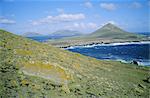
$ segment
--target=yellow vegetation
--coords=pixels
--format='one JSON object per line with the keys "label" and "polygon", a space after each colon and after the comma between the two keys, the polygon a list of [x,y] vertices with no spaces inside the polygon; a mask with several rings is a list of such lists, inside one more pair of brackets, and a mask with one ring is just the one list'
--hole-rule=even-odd
{"label": "yellow vegetation", "polygon": [[67,85],[63,85],[62,88],[62,90],[66,92],[66,93],[70,93],[70,91]]}
{"label": "yellow vegetation", "polygon": [[17,86],[17,81],[16,80],[12,80],[11,83],[13,86]]}
{"label": "yellow vegetation", "polygon": [[18,49],[16,50],[17,54],[24,55],[32,55],[32,51],[26,50]]}
{"label": "yellow vegetation", "polygon": [[40,85],[36,85],[35,83],[32,87],[33,90],[40,90],[41,86],[40,88]]}
{"label": "yellow vegetation", "polygon": [[55,82],[63,84],[67,84],[65,83],[72,78],[71,77],[69,74],[66,74],[66,71],[62,68],[58,66],[56,66],[49,64],[45,64],[41,62],[36,61],[35,63],[23,63],[24,66],[22,68],[23,71],[28,73],[28,74],[41,76],[42,77],[52,80]]}
{"label": "yellow vegetation", "polygon": [[21,81],[22,86],[23,85],[25,85],[29,84],[29,81],[28,81],[24,79],[24,80]]}
{"label": "yellow vegetation", "polygon": [[79,64],[75,64],[74,67],[76,69],[80,69],[80,65]]}

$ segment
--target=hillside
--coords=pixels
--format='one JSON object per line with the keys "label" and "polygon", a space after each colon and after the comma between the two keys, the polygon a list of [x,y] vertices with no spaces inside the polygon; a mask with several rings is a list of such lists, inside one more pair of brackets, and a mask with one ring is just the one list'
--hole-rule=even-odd
{"label": "hillside", "polygon": [[56,46],[60,47],[67,46],[82,45],[88,44],[99,43],[107,43],[122,42],[138,41],[141,41],[150,40],[149,38],[143,35],[132,33],[130,33],[121,29],[118,27],[110,23],[109,23],[105,25],[99,29],[90,34],[86,35],[79,36],[77,37],[73,37],[67,38],[56,40],[51,40],[47,43],[49,43]]}
{"label": "hillside", "polygon": [[126,64],[119,62],[109,61],[105,61],[97,60],[93,58],[84,56],[79,54],[70,52],[66,50],[59,49],[49,45],[44,44],[25,38],[18,36],[3,30],[0,30],[0,89],[0,98],[42,98],[40,97],[48,98],[79,98],[92,97],[113,98],[146,98],[149,96],[150,80],[148,73],[149,73],[149,67],[143,67],[137,66],[130,64]]}

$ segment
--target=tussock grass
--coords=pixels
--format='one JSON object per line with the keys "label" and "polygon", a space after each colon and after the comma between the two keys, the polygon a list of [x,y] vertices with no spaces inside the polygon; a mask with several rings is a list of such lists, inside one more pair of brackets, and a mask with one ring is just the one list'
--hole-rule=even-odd
{"label": "tussock grass", "polygon": [[54,46],[44,44],[25,38],[15,35],[3,30],[0,30],[0,89],[0,97],[5,98],[17,98],[15,97],[24,98],[39,98],[43,97],[50,98],[59,98],[63,97],[68,98],[100,97],[105,98],[114,98],[118,97],[121,98],[147,98],[149,95],[149,91],[150,87],[149,82],[149,67],[142,67],[130,64],[125,64],[120,62],[110,61],[105,61],[99,60],[89,57],[84,56],[80,54],[69,52],[69,51],[53,47]]}

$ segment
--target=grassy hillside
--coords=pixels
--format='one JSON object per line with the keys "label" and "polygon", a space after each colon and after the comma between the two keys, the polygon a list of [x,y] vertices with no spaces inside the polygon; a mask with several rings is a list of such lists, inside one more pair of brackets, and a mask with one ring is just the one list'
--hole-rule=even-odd
{"label": "grassy hillside", "polygon": [[103,27],[88,35],[81,36],[75,37],[66,38],[57,40],[49,40],[51,41],[47,42],[51,44],[59,47],[60,46],[66,46],[81,45],[86,44],[99,43],[103,43],[101,42],[105,43],[120,42],[124,42],[128,41],[126,42],[133,41],[141,41],[150,40],[149,38],[143,35],[132,33],[127,32],[112,24],[109,23],[103,26]]}
{"label": "grassy hillside", "polygon": [[130,64],[125,64],[120,62],[106,61],[97,60],[93,58],[84,56],[79,54],[60,49],[28,39],[18,36],[3,30],[0,30],[0,89],[0,97],[5,98],[39,98],[43,97],[46,98],[79,98],[92,97],[113,98],[148,98],[149,94],[150,85],[149,84],[150,80],[149,79],[149,67],[141,67]]}

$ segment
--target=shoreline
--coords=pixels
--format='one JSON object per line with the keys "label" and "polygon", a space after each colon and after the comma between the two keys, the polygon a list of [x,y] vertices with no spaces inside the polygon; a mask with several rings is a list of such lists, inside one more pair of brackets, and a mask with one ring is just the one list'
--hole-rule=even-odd
{"label": "shoreline", "polygon": [[131,60],[127,61],[129,60],[119,59],[114,60],[110,59],[97,59],[99,60],[112,61],[116,61],[127,64],[135,64],[132,62],[136,62],[138,63],[134,65],[143,66],[150,66],[150,62],[149,61],[145,62],[147,61],[143,61],[135,60],[136,59]]}
{"label": "shoreline", "polygon": [[[129,41],[131,42],[124,42],[110,43],[95,44],[81,45],[71,46],[66,48],[62,48],[66,50],[80,48],[91,48],[97,46],[117,46],[124,45],[128,45],[137,44],[135,45],[144,44],[150,44],[150,41],[137,41],[139,42],[131,41],[133,42]],[[121,59],[98,59],[100,60],[113,61],[117,61],[128,64],[132,64],[136,62],[138,66],[150,66],[150,61],[148,60],[149,61],[145,60],[140,60],[136,59],[128,60],[123,59],[119,58]]]}
{"label": "shoreline", "polygon": [[104,43],[106,42],[102,43],[104,42],[99,43],[95,43],[85,44],[74,45],[62,46],[58,48],[68,49],[71,49],[81,47],[88,47],[101,46],[111,46],[124,45],[137,44],[150,44],[150,41],[126,41],[124,42],[110,42]]}

